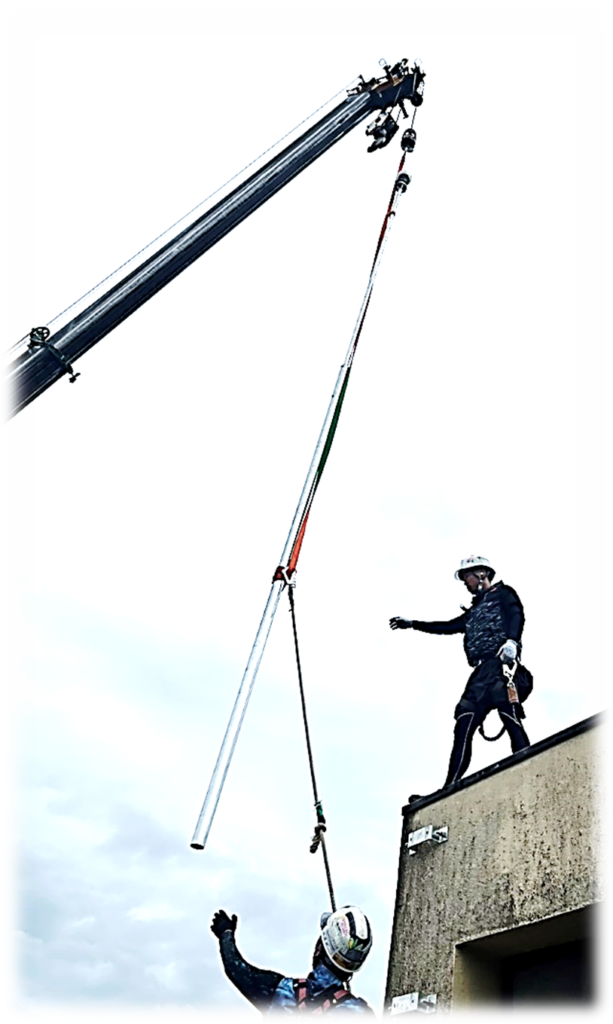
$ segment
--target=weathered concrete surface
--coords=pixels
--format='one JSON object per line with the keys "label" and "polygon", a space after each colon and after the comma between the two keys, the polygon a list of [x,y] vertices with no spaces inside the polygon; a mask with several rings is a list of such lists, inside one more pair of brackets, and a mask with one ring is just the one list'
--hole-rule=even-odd
{"label": "weathered concrete surface", "polygon": [[[559,742],[412,813],[409,808],[404,817],[399,875],[385,1005],[389,1005],[392,997],[414,991],[437,994],[437,1010],[451,1009],[455,950],[457,944],[575,910],[603,898],[599,873],[600,813],[598,793],[600,787],[599,740],[601,725]],[[429,824],[449,827],[449,841],[444,844],[424,843],[411,858],[405,847],[409,832]]]}

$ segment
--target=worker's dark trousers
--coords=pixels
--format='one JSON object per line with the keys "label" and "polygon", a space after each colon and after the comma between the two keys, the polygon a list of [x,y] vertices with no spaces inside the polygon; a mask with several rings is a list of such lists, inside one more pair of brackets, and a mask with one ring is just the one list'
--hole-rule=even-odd
{"label": "worker's dark trousers", "polygon": [[[445,786],[449,785],[461,778],[469,767],[472,753],[472,741],[474,734],[479,726],[484,720],[490,708],[486,708],[473,711],[464,711],[459,714],[456,720],[454,734],[454,739]],[[529,740],[517,712],[517,705],[509,704],[508,709],[497,709],[501,720],[510,738],[512,751],[514,753],[530,745]]]}

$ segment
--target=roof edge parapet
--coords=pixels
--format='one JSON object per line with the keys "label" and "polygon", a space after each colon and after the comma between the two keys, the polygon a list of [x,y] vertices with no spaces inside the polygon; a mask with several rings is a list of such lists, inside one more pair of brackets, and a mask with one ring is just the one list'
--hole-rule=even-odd
{"label": "roof edge parapet", "polygon": [[604,723],[605,713],[601,712],[585,719],[537,742],[528,747],[466,777],[453,784],[414,800],[402,807],[402,817],[408,817],[418,810],[435,803],[515,765],[521,761],[536,756],[544,751]]}

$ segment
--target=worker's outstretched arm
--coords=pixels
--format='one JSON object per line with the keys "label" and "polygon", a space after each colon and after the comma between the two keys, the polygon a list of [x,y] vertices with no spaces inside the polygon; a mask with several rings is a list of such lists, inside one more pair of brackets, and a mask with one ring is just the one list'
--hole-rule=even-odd
{"label": "worker's outstretched arm", "polygon": [[261,1011],[269,1007],[276,989],[283,977],[280,973],[255,967],[244,960],[237,948],[235,940],[235,932],[237,924],[237,915],[230,917],[225,911],[220,910],[214,915],[211,930],[219,938],[221,956],[225,973],[242,995]]}
{"label": "worker's outstretched arm", "polygon": [[446,621],[433,621],[429,622],[417,620],[412,620],[412,628],[423,632],[442,635],[462,633],[465,632],[466,614],[465,613],[453,619]]}
{"label": "worker's outstretched arm", "polygon": [[411,628],[428,633],[439,634],[452,634],[461,633],[465,632],[466,613],[451,620],[438,622],[437,621],[429,622],[417,620],[410,620],[397,616],[390,619],[390,629],[402,629]]}

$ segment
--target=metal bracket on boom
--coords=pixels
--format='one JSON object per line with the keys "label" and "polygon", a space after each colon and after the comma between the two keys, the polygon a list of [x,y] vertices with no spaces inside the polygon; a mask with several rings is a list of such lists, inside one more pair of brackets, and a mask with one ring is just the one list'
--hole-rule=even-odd
{"label": "metal bracket on boom", "polygon": [[48,341],[51,331],[46,327],[40,327],[34,328],[30,331],[28,348],[33,351],[39,348],[44,348],[60,363],[69,375],[69,382],[74,382],[81,373],[75,373],[72,366],[65,357],[53,344]]}
{"label": "metal bracket on boom", "polygon": [[[380,112],[377,117],[366,129],[366,136],[372,136],[373,140],[367,151],[371,152],[387,146],[398,130],[399,125],[392,112],[397,105],[405,118],[409,116],[404,101],[409,100],[415,108],[423,103],[424,74],[417,64],[410,70],[406,59],[391,67],[384,60],[380,61],[386,73],[385,78],[368,82],[362,81],[355,91],[369,90],[372,94],[380,96]],[[407,152],[412,152],[415,144],[415,133],[412,127],[403,135],[402,148]]]}
{"label": "metal bracket on boom", "polygon": [[409,850],[409,856],[415,855],[416,850],[413,848],[427,841],[431,841],[440,844],[448,841],[448,826],[443,826],[435,830],[433,826],[429,825],[409,833],[408,840],[405,847]]}
{"label": "metal bracket on boom", "polygon": [[377,149],[385,147],[391,140],[398,130],[398,125],[391,113],[386,114],[382,111],[377,117],[367,128],[365,134],[373,137],[373,141],[366,151],[371,153]]}
{"label": "metal bracket on boom", "polygon": [[424,82],[425,75],[417,61],[411,69],[406,58],[391,66],[384,64],[385,76],[378,79],[373,78],[367,81],[361,75],[358,85],[348,91],[349,96],[356,95],[365,92],[370,92],[373,98],[377,98],[376,106],[382,109],[396,105],[407,99],[416,107],[423,103]]}

